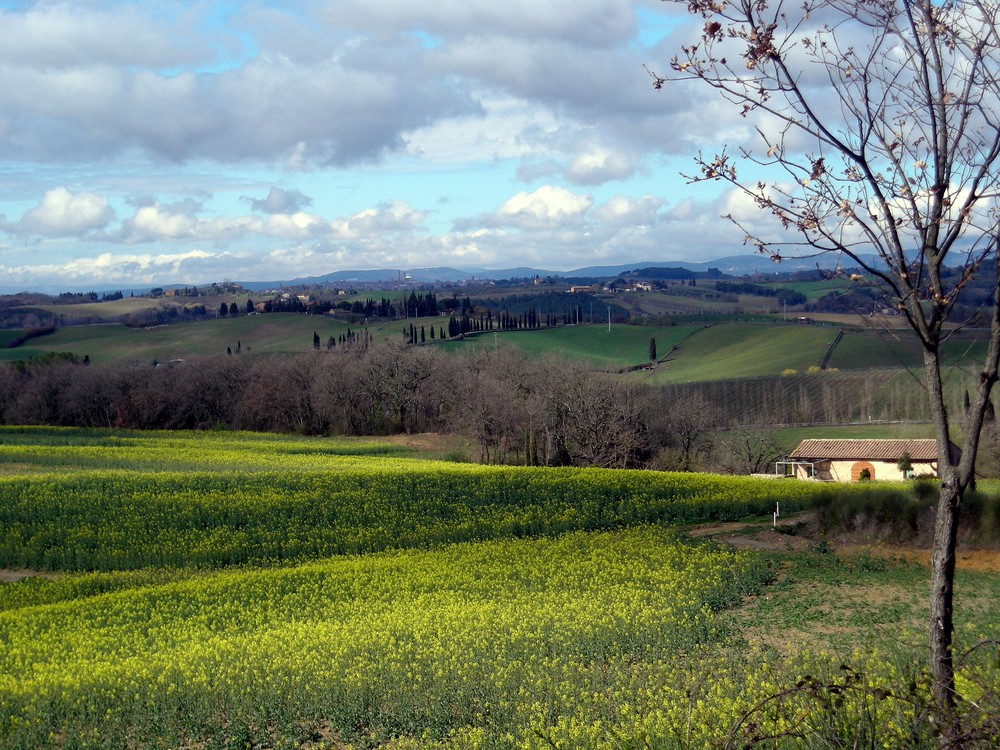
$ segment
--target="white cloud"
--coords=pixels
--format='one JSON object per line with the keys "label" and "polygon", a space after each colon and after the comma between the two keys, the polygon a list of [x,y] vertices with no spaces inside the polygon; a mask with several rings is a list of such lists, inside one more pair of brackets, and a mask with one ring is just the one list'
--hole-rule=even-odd
{"label": "white cloud", "polygon": [[218,242],[237,238],[248,233],[260,232],[265,223],[256,217],[240,216],[233,218],[218,216],[204,218],[197,215],[202,209],[201,205],[191,201],[182,201],[175,204],[164,204],[156,202],[146,202],[138,206],[134,214],[123,222],[119,231],[110,233],[100,238],[106,241],[130,244],[185,241],[192,240],[201,243]]}
{"label": "white cloud", "polygon": [[247,228],[268,236],[287,239],[304,239],[324,233],[327,229],[327,225],[321,217],[300,212],[290,214],[269,215],[263,223],[247,222]]}
{"label": "white cloud", "polygon": [[91,285],[95,280],[104,283],[157,283],[173,276],[185,274],[189,265],[194,262],[212,259],[225,260],[201,250],[192,250],[181,253],[127,254],[102,253],[94,257],[75,259],[59,263],[28,264],[23,266],[3,268],[7,275],[15,279],[36,277],[40,276],[68,284],[79,282]]}
{"label": "white cloud", "polygon": [[192,237],[196,225],[196,219],[186,215],[168,212],[157,206],[146,206],[138,209],[130,223],[137,236],[149,238],[173,238]]}
{"label": "white cloud", "polygon": [[0,111],[16,113],[0,132],[0,150],[22,159],[86,159],[114,157],[132,150],[175,161],[204,158],[223,163],[255,162],[314,165],[349,164],[374,160],[404,148],[406,134],[443,118],[479,111],[462,81],[441,76],[430,70],[427,52],[417,43],[402,44],[373,40],[363,52],[352,48],[351,54],[302,63],[279,53],[264,52],[234,68],[172,72],[95,63],[59,68],[0,63]]}
{"label": "white cloud", "polygon": [[66,187],[58,187],[46,192],[39,204],[27,212],[18,224],[12,227],[6,227],[9,231],[50,236],[65,236],[84,233],[105,227],[114,217],[114,211],[105,197],[90,193],[73,194]]}
{"label": "white cloud", "polygon": [[575,194],[562,187],[545,185],[530,193],[521,192],[513,196],[500,207],[496,215],[496,221],[500,224],[526,229],[554,228],[564,225],[578,225],[594,201],[590,196]]}
{"label": "white cloud", "polygon": [[264,199],[256,199],[244,198],[254,210],[270,214],[295,214],[301,212],[303,208],[309,206],[313,200],[298,190],[285,190],[281,188],[272,186]]}
{"label": "white cloud", "polygon": [[420,226],[426,216],[424,212],[416,211],[403,201],[394,201],[383,205],[357,213],[347,218],[331,222],[331,232],[334,237],[344,239],[368,239],[385,234],[414,231]]}
{"label": "white cloud", "polygon": [[194,19],[191,14],[180,13],[169,20],[162,5],[159,13],[149,12],[153,9],[130,4],[117,7],[89,7],[81,3],[60,2],[56,3],[39,3],[23,12],[0,10],[0,62],[7,61],[22,65],[65,67],[96,64],[135,65],[171,65],[208,59],[211,51],[206,45],[200,44],[191,23]]}
{"label": "white cloud", "polygon": [[327,16],[332,22],[381,31],[389,29],[424,29],[434,36],[455,37],[477,34],[488,28],[493,33],[522,38],[556,38],[570,40],[587,46],[602,45],[624,40],[634,28],[633,4],[627,0],[510,0],[502,5],[489,0],[437,0],[433,2],[415,3],[408,0],[339,0],[326,6]]}
{"label": "white cloud", "polygon": [[[489,0],[340,0],[334,3],[164,3],[78,0],[52,0],[0,9],[0,155],[9,166],[0,177],[0,229],[17,240],[0,249],[12,278],[98,279],[197,283],[220,278],[289,278],[347,268],[453,265],[504,267],[524,264],[559,270],[595,263],[717,256],[731,240],[708,191],[680,187],[676,165],[663,172],[664,155],[713,149],[723,142],[743,143],[753,126],[725,105],[684,87],[654,92],[641,63],[669,60],[673,38],[654,51],[636,27],[636,9],[667,19],[677,12],[654,0],[515,0],[503,6]],[[97,242],[123,250],[93,258]]]}
{"label": "white cloud", "polygon": [[632,158],[623,153],[605,148],[595,147],[575,157],[566,172],[566,176],[572,183],[580,185],[598,185],[613,180],[621,180],[632,176],[635,171],[636,166]]}
{"label": "white cloud", "polygon": [[648,195],[635,199],[619,195],[612,198],[592,211],[592,215],[606,226],[611,227],[640,226],[650,226],[658,221],[658,213],[663,204],[662,200],[654,196]]}

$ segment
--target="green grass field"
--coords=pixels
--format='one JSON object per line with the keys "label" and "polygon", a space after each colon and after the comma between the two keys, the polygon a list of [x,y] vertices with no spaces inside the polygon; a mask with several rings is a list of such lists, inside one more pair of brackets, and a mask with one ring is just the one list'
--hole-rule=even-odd
{"label": "green grass field", "polygon": [[16,349],[11,352],[70,352],[82,357],[86,355],[95,363],[181,359],[203,356],[225,354],[228,346],[235,353],[238,343],[243,352],[278,353],[306,352],[312,350],[313,331],[320,335],[324,347],[329,336],[337,337],[345,333],[349,327],[357,333],[358,327],[328,318],[291,314],[274,314],[265,316],[243,316],[231,319],[217,319],[144,328],[130,328],[117,324],[62,327],[50,336],[32,341],[24,351]]}
{"label": "green grass field", "polygon": [[[228,347],[235,353],[238,343],[244,353],[298,353],[312,351],[314,331],[320,335],[322,349],[330,336],[337,338],[350,330],[359,335],[364,330],[362,326],[348,323],[326,316],[275,313],[266,315],[243,316],[141,328],[130,328],[116,323],[62,327],[51,335],[30,341],[26,346],[8,350],[0,349],[0,359],[25,359],[44,352],[69,352],[97,363],[180,359],[225,354]],[[419,318],[406,321],[394,321],[367,327],[374,339],[402,338],[404,329],[412,322],[418,330],[422,326],[447,326],[444,318]]]}
{"label": "green grass field", "polygon": [[0,348],[4,348],[11,342],[17,338],[21,333],[20,331],[8,330],[0,330]]}
{"label": "green grass field", "polygon": [[171,298],[125,297],[121,299],[102,302],[93,302],[70,304],[33,305],[32,308],[71,318],[89,318],[111,320],[119,319],[123,316],[142,310],[173,307],[182,307],[186,304],[195,304],[203,301],[193,298]]}
{"label": "green grass field", "polygon": [[810,302],[814,301],[828,294],[851,290],[853,283],[844,279],[831,279],[829,280],[797,282],[793,281],[787,282],[765,282],[759,285],[772,288],[789,289],[804,294]]}
{"label": "green grass field", "polygon": [[[362,328],[330,317],[295,314],[268,314],[131,329],[115,323],[64,327],[15,349],[0,349],[0,360],[25,359],[48,352],[69,352],[97,363],[183,359],[236,352],[238,345],[244,353],[300,353],[312,350],[313,332],[318,333],[323,348],[331,335],[336,339],[350,329],[358,334],[365,330],[376,340],[399,339],[411,324],[418,330],[425,328],[425,343],[451,352],[510,343],[531,355],[552,354],[582,361],[596,368],[618,370],[646,364],[650,337],[656,339],[659,366],[630,376],[651,385],[779,375],[790,369],[800,373],[819,365],[841,329],[835,326],[778,323],[759,316],[735,320],[730,316],[678,316],[675,325],[646,326],[638,325],[585,325],[528,331],[489,332],[468,336],[463,340],[441,342],[438,334],[447,327],[447,318],[438,317],[375,323]],[[920,347],[902,332],[845,328],[845,334],[833,352],[828,367],[842,370],[921,367]],[[947,345],[945,363],[958,363],[984,355],[985,343],[973,331],[959,333]],[[6,332],[9,341],[18,332]]]}
{"label": "green grass field", "polygon": [[794,369],[803,372],[821,360],[829,343],[836,334],[836,329],[825,327],[728,322],[704,327],[692,335],[655,370],[637,375],[644,382],[651,384],[713,380],[766,375],[779,375],[783,370]]}
{"label": "green grass field", "polygon": [[843,426],[791,427],[774,429],[773,433],[777,442],[790,450],[804,439],[905,439],[934,438],[933,426],[928,423],[903,423],[897,424],[847,425]]}
{"label": "green grass field", "polygon": [[675,345],[702,327],[696,325],[654,326],[612,325],[610,331],[606,325],[581,325],[531,331],[516,331],[498,332],[495,338],[492,332],[471,336],[460,342],[446,342],[444,348],[454,351],[470,348],[491,347],[500,343],[513,345],[531,355],[554,354],[577,360],[586,361],[603,368],[620,368],[638,365],[648,362],[649,339],[655,337],[658,356],[662,357]]}
{"label": "green grass field", "polygon": [[[757,376],[780,375],[787,370],[805,374],[811,367],[819,367],[841,329],[834,326],[727,321],[708,326],[692,335],[656,369],[636,376],[650,384],[693,382]],[[833,351],[827,368],[844,370],[910,368],[919,374],[922,367],[921,347],[907,333],[844,328],[844,335]],[[957,336],[946,344],[943,365],[948,366],[981,359],[985,353],[985,342],[971,333]]]}

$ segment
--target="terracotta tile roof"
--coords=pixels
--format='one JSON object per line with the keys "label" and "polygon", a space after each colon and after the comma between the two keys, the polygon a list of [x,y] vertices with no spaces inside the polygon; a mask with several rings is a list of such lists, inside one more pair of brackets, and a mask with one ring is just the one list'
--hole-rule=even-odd
{"label": "terracotta tile roof", "polygon": [[797,459],[872,460],[898,461],[904,452],[908,452],[913,461],[937,461],[937,447],[935,439],[808,439],[803,441],[789,454],[789,458]]}

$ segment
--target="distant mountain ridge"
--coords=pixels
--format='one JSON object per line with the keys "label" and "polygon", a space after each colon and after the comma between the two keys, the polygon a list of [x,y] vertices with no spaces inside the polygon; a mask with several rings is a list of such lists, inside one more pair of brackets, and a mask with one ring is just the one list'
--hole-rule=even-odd
{"label": "distant mountain ridge", "polygon": [[830,269],[840,266],[845,267],[835,256],[825,255],[810,258],[786,259],[779,263],[760,255],[737,255],[701,262],[675,261],[646,261],[604,266],[591,266],[565,271],[558,271],[529,267],[498,269],[436,267],[428,268],[351,270],[337,271],[326,274],[280,282],[241,282],[244,286],[253,285],[259,288],[277,285],[299,285],[354,282],[365,283],[408,280],[419,283],[448,282],[461,282],[475,279],[492,280],[539,277],[570,278],[607,278],[644,268],[679,268],[702,273],[714,268],[724,274],[736,276],[760,273],[788,273],[819,268]]}
{"label": "distant mountain ridge", "polygon": [[[680,268],[700,273],[715,269],[727,276],[740,276],[762,273],[788,273],[819,268],[828,269],[850,267],[835,255],[825,254],[810,258],[788,259],[776,264],[766,256],[748,254],[722,257],[711,261],[693,262],[680,260],[666,261],[640,261],[624,264],[585,267],[564,271],[526,267],[496,269],[437,267],[402,269],[360,269],[336,271],[321,275],[284,280],[248,280],[236,282],[247,290],[263,290],[281,287],[330,284],[346,286],[350,284],[409,281],[419,284],[440,283],[458,283],[481,279],[485,281],[540,277],[576,279],[595,278],[611,278],[643,268]],[[109,284],[72,289],[47,285],[31,290],[0,285],[0,293],[11,294],[26,291],[54,294],[66,291],[79,292],[94,291],[101,293],[120,290],[127,294],[148,292],[151,287]],[[209,285],[211,280],[195,282],[154,285],[164,288]]]}

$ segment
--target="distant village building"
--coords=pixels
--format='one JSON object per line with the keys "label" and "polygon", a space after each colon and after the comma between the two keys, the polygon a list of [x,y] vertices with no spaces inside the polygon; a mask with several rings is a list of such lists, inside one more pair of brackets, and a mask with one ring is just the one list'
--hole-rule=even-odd
{"label": "distant village building", "polygon": [[[808,439],[802,441],[789,455],[786,460],[777,462],[777,474],[789,474],[797,478],[825,481],[854,482],[862,479],[881,480],[901,480],[922,475],[938,476],[937,445],[935,439]],[[909,458],[910,469],[904,471],[900,467],[904,454]],[[957,457],[958,449],[951,446]]]}

